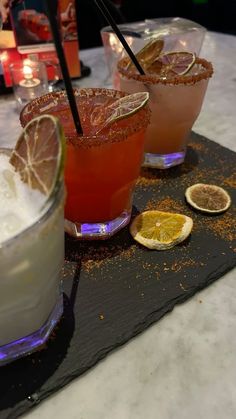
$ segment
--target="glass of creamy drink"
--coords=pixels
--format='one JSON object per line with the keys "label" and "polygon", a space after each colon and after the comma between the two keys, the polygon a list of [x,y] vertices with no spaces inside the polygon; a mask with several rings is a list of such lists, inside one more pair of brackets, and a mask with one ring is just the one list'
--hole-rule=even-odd
{"label": "glass of creamy drink", "polygon": [[10,162],[10,153],[0,148],[0,268],[0,366],[33,351],[44,343],[60,318],[63,311],[63,305],[61,283],[61,270],[64,260],[64,196],[63,179],[58,179],[57,186],[52,194],[48,197],[40,191],[29,186],[22,178]]}
{"label": "glass of creamy drink", "polygon": [[151,120],[146,132],[144,151],[144,159],[143,166],[161,169],[166,169],[183,163],[185,158],[188,143],[193,125],[199,115],[203,103],[209,80],[213,73],[213,68],[211,63],[204,59],[197,57],[194,53],[181,51],[161,52],[164,45],[164,41],[158,40],[157,41],[146,45],[137,55],[137,56],[145,71],[144,75],[139,74],[134,66],[130,62],[128,56],[118,62],[118,72],[120,79],[120,89],[131,94],[136,92],[147,91],[150,96],[149,104],[152,112]]}

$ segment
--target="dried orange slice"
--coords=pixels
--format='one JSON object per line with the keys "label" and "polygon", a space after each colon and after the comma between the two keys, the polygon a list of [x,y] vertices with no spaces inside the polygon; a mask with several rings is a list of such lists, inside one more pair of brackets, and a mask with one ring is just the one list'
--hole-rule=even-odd
{"label": "dried orange slice", "polygon": [[[149,42],[137,53],[135,55],[138,61],[144,68],[148,66],[155,60],[158,58],[164,46],[164,41],[161,39],[153,39]],[[127,69],[132,68],[130,67],[134,66],[132,61],[131,60],[128,64]]]}
{"label": "dried orange slice", "polygon": [[162,59],[158,59],[154,61],[151,65],[147,67],[147,72],[150,74],[160,75],[161,74],[163,70],[165,71],[165,68],[164,70],[163,68],[163,64],[161,60]]}
{"label": "dried orange slice", "polygon": [[171,52],[163,54],[148,67],[148,72],[153,73],[161,74],[163,76],[169,76],[184,75],[188,73],[193,66],[195,62],[196,58],[195,54],[188,52],[181,51],[177,52]]}
{"label": "dried orange slice", "polygon": [[151,249],[164,250],[171,248],[186,239],[189,235],[192,229],[193,223],[192,219],[189,217],[181,214],[164,212],[154,210],[152,211],[146,211],[140,214],[135,218],[130,226],[130,232],[134,239],[141,244]]}
{"label": "dried orange slice", "polygon": [[231,199],[228,193],[222,188],[218,186],[209,184],[203,184],[199,183],[191,186],[186,189],[185,194],[186,199],[189,204],[196,209],[208,213],[214,213],[214,214],[223,212],[227,210],[231,204]]}
{"label": "dried orange slice", "polygon": [[149,98],[149,92],[140,92],[136,93],[122,97],[111,104],[105,107],[101,105],[94,108],[92,113],[90,119],[91,126],[95,128],[95,135],[102,131],[106,127],[122,119],[130,116],[134,114],[144,107],[147,103]]}
{"label": "dried orange slice", "polygon": [[58,119],[50,115],[43,115],[33,119],[27,124],[23,130],[10,157],[10,163],[14,166],[16,171],[20,174],[22,181],[28,184],[30,188],[39,190],[48,197],[51,195],[59,181],[62,179],[65,153],[65,140],[63,131]]}

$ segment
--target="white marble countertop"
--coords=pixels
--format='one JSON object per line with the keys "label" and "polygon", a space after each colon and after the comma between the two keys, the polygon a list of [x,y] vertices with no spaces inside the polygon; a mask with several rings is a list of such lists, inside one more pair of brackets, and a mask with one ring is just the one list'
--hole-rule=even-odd
{"label": "white marble countertop", "polygon": [[[235,269],[183,304],[178,306],[170,313],[143,333],[110,355],[96,366],[24,416],[28,419],[50,418],[104,419],[236,419],[236,358],[235,354],[236,340],[236,292]],[[215,70],[214,77],[210,82],[202,111],[194,130],[236,151],[236,37],[221,34],[207,33],[201,55],[213,62]],[[81,56],[85,64],[91,66],[93,71],[92,76],[81,81],[80,86],[108,86],[109,82],[102,48],[88,51],[82,51]],[[13,118],[14,103],[11,97],[4,101],[0,99],[0,119],[2,123],[0,145],[13,144],[19,130],[17,117]]]}

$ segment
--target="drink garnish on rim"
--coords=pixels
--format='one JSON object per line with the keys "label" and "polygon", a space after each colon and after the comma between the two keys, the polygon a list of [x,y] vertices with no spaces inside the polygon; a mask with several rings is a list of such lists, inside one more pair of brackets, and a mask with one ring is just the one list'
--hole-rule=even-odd
{"label": "drink garnish on rim", "polygon": [[65,155],[65,140],[63,131],[58,119],[51,115],[43,115],[33,119],[27,124],[23,130],[10,157],[10,162],[19,174],[23,182],[27,183],[30,188],[37,189],[49,198],[55,189],[57,184],[62,181]]}
{"label": "drink garnish on rim", "polygon": [[94,136],[98,134],[104,129],[111,125],[115,122],[133,115],[140,110],[147,104],[149,97],[149,92],[139,92],[121,98],[117,100],[105,107],[103,106],[99,106],[95,107],[92,113],[90,118],[91,126],[95,128]]}

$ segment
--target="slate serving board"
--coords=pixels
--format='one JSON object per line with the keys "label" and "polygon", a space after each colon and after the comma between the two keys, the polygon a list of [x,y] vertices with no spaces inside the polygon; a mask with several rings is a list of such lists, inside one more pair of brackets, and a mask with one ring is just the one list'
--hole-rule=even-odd
{"label": "slate serving board", "polygon": [[[64,315],[45,348],[23,359],[14,362],[0,369],[0,419],[15,418],[22,414],[94,365],[111,351],[145,329],[172,309],[177,304],[186,300],[199,290],[210,284],[236,265],[236,212],[235,208],[236,194],[236,154],[193,132],[185,163],[178,167],[165,171],[143,169],[136,188],[133,211],[134,215],[145,209],[157,209],[181,212],[192,217],[194,221],[194,228],[190,237],[183,243],[170,250],[162,252],[151,251],[135,243],[126,228],[109,241],[81,243],[66,237],[66,257],[63,271],[64,283]],[[191,209],[185,202],[184,193],[187,186],[198,182],[213,183],[224,187],[230,193],[233,203],[230,209],[224,214],[216,216],[204,215]]]}

